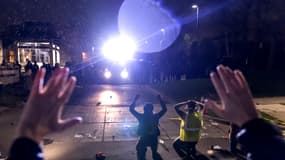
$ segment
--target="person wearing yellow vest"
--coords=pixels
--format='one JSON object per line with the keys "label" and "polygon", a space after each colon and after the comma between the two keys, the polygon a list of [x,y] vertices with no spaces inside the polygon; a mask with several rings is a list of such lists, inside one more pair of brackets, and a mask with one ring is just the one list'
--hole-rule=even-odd
{"label": "person wearing yellow vest", "polygon": [[[183,159],[191,158],[195,157],[196,153],[196,145],[200,139],[201,137],[201,129],[203,124],[202,117],[202,113],[197,110],[196,106],[201,106],[201,104],[191,100],[185,102],[179,103],[175,105],[175,110],[179,116],[181,121],[180,128],[180,135],[175,141],[173,144],[173,147],[178,155]],[[186,111],[182,110],[181,108],[182,106],[186,106]]]}

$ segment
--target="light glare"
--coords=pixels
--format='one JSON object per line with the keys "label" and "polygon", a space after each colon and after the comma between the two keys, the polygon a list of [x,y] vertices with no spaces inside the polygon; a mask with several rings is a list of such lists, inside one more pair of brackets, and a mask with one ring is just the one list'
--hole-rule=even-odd
{"label": "light glare", "polygon": [[193,10],[194,9],[196,9],[200,6],[196,5],[192,5]]}
{"label": "light glare", "polygon": [[105,91],[99,93],[99,100],[101,103],[101,105],[113,105],[120,104],[120,101],[119,94],[113,91],[109,90],[105,90]]}
{"label": "light glare", "polygon": [[127,70],[125,68],[121,73],[121,77],[124,79],[128,78],[129,74]]}
{"label": "light glare", "polygon": [[112,73],[108,70],[106,69],[104,73],[104,77],[107,79],[110,79],[112,75]]}
{"label": "light glare", "polygon": [[110,59],[111,60],[116,61],[120,63],[124,63],[129,60],[133,58],[134,53],[135,53],[137,48],[135,42],[130,38],[126,36],[121,36],[109,40],[103,45],[102,52],[106,58]]}

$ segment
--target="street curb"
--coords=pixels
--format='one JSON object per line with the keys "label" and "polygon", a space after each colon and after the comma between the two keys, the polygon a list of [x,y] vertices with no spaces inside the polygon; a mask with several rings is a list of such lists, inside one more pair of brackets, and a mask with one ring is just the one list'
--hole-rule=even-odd
{"label": "street curb", "polygon": [[[208,115],[203,115],[206,117],[210,119],[212,119],[216,121],[221,123],[228,124],[229,126],[230,122],[225,120],[225,119],[220,118]],[[273,125],[276,125],[279,129],[284,130],[285,130],[285,126],[276,124]]]}

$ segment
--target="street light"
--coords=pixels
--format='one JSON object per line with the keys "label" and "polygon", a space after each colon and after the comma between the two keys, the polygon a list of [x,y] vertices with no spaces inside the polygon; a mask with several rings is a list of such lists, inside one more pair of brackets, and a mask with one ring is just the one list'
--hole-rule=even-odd
{"label": "street light", "polygon": [[196,9],[196,21],[197,19],[196,24],[196,33],[197,35],[196,36],[198,40],[198,33],[199,29],[198,31],[199,25],[199,6],[197,4],[193,4],[192,7],[194,9]]}
{"label": "street light", "polygon": [[110,79],[112,75],[112,73],[107,69],[105,69],[104,76],[106,79]]}
{"label": "street light", "polygon": [[121,72],[120,76],[121,74],[121,78],[126,79],[128,78],[129,74],[127,70],[125,69]]}
{"label": "street light", "polygon": [[133,56],[135,53],[137,49],[137,47],[134,41],[130,38],[126,36],[118,36],[120,37],[115,37],[105,42],[102,49],[102,53],[103,53],[105,57],[109,59],[121,63],[119,64],[123,64],[127,61],[133,58]]}

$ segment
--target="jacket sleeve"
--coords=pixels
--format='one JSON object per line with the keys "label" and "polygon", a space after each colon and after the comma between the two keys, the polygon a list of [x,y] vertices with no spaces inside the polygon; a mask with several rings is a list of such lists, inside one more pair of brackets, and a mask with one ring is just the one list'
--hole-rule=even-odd
{"label": "jacket sleeve", "polygon": [[250,159],[257,160],[264,160],[262,159],[270,160],[274,160],[285,159],[285,143],[284,138],[282,134],[279,129],[278,129],[273,125],[266,121],[261,119],[255,119],[243,125],[240,131],[237,135],[237,138],[240,144],[244,146],[248,153],[248,155],[247,155]]}
{"label": "jacket sleeve", "polygon": [[8,160],[25,160],[23,159],[30,160],[44,160],[43,155],[41,147],[35,142],[33,140],[26,138],[17,138],[13,143],[10,149],[9,157]]}

